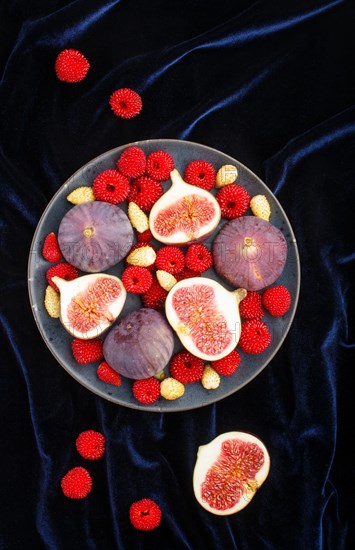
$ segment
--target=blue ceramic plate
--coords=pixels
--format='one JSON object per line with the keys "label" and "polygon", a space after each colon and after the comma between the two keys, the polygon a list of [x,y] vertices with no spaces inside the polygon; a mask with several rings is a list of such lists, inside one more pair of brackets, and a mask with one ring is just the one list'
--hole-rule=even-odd
{"label": "blue ceramic plate", "polygon": [[[300,272],[299,257],[295,238],[286,214],[277,200],[265,184],[253,173],[239,162],[221,152],[200,144],[185,141],[162,139],[137,142],[129,145],[138,145],[148,154],[155,150],[165,150],[173,156],[176,168],[182,174],[187,163],[196,159],[203,159],[213,164],[216,169],[225,164],[235,164],[239,173],[237,183],[244,186],[250,195],[263,194],[268,198],[272,213],[270,221],[283,232],[288,244],[288,256],[284,271],[276,283],[287,285],[292,297],[292,306],[285,316],[277,319],[265,315],[264,320],[271,327],[273,339],[267,350],[260,354],[246,356],[241,352],[241,364],[234,375],[227,377],[221,377],[221,384],[217,390],[206,390],[198,383],[187,385],[183,396],[175,401],[168,401],[162,398],[152,405],[146,406],[137,402],[132,395],[132,381],[124,378],[120,387],[105,384],[97,378],[96,371],[98,364],[80,366],[76,363],[71,354],[71,336],[62,326],[59,320],[49,317],[44,306],[44,297],[46,284],[46,272],[51,265],[43,259],[41,251],[46,235],[51,232],[57,233],[60,222],[64,215],[72,206],[66,198],[69,193],[78,187],[90,184],[99,173],[106,169],[115,167],[115,163],[127,145],[116,148],[101,155],[88,163],[74,174],[56,193],[44,211],[34,235],[29,257],[28,278],[29,294],[33,312],[40,334],[54,356],[66,371],[77,381],[94,393],[112,402],[128,407],[147,411],[168,412],[190,410],[211,404],[232,394],[247,384],[265,368],[280,348],[291,326],[298,300],[300,281]],[[130,294],[120,317],[141,306],[140,297]],[[220,281],[228,290],[233,290],[211,269],[203,274]],[[118,265],[107,272],[120,276],[124,265]],[[216,234],[225,221],[224,220],[205,244],[210,247]],[[182,349],[177,339],[175,351]],[[167,182],[163,185],[167,188],[171,185]]]}

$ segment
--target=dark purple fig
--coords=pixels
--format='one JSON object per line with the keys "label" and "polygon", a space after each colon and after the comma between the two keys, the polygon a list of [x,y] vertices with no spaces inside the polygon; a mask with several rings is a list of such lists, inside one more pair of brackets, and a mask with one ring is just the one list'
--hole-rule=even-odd
{"label": "dark purple fig", "polygon": [[93,201],[74,206],[65,215],[60,224],[58,232],[58,242],[63,255],[67,262],[85,272],[101,272],[117,264],[129,251],[133,243],[133,229],[125,212],[115,205],[99,201]]}
{"label": "dark purple fig", "polygon": [[168,363],[173,352],[174,344],[173,332],[162,314],[155,310],[148,308],[141,309],[131,312],[112,329],[104,341],[103,352],[106,362],[121,375],[133,379],[142,379],[160,374]]}
{"label": "dark purple fig", "polygon": [[212,250],[215,270],[223,278],[235,287],[242,287],[251,291],[259,290],[272,284],[281,274],[284,268],[287,256],[287,243],[281,231],[269,222],[263,219],[252,216],[243,216],[226,223],[215,238]]}

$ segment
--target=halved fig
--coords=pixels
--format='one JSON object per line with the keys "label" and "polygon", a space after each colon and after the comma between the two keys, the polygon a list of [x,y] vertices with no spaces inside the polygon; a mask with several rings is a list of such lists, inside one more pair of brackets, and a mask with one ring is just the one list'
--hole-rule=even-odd
{"label": "halved fig", "polygon": [[236,346],[239,340],[241,329],[239,310],[239,303],[246,295],[246,290],[241,288],[234,291],[229,291],[216,281],[206,277],[193,277],[179,281],[173,286],[166,299],[165,306],[166,316],[170,324],[174,329],[184,347],[194,355],[203,359],[214,361],[222,358],[229,354]]}
{"label": "halved fig", "polygon": [[52,278],[60,292],[60,319],[65,329],[75,337],[83,339],[91,339],[97,337],[110,327],[120,314],[125,303],[127,293],[120,279],[114,276],[106,274],[89,274],[77,278],[71,281],[67,281],[56,276]]}
{"label": "halved fig", "polygon": [[200,505],[210,512],[217,515],[229,515],[239,511],[249,504],[258,489],[263,483],[268,475],[270,467],[270,457],[265,445],[256,437],[247,433],[234,431],[222,434],[207,444],[199,447],[193,475],[193,487],[196,498]]}
{"label": "halved fig", "polygon": [[189,184],[184,181],[178,171],[175,168],[170,174],[172,185],[166,192],[154,205],[151,210],[149,218],[150,229],[156,240],[165,244],[186,245],[190,243],[204,240],[212,233],[217,226],[221,217],[221,213],[219,205],[214,197],[210,192],[195,186]]}
{"label": "halved fig", "polygon": [[61,221],[58,232],[58,243],[63,255],[67,262],[83,271],[92,273],[101,272],[117,264],[129,251],[133,242],[133,229],[129,220],[124,211],[114,204],[98,201],[94,201],[76,205],[67,212]]}
{"label": "halved fig", "polygon": [[252,216],[243,216],[226,223],[219,232],[214,241],[212,251],[215,270],[221,277],[236,287],[240,286],[250,291],[256,291],[272,284],[281,274],[284,268],[287,257],[287,243],[285,237],[279,229],[266,220]]}

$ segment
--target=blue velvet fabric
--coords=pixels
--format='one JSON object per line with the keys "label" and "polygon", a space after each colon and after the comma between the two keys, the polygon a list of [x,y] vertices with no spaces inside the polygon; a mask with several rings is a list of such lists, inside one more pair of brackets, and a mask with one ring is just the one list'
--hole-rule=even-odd
{"label": "blue velvet fabric", "polygon": [[[354,354],[354,250],[355,116],[354,101],[355,3],[351,0],[223,0],[215,1],[191,0],[101,0],[4,0],[1,4],[1,157],[0,161],[1,257],[1,360],[0,547],[5,550],[138,549],[337,550],[354,548],[354,463],[351,448],[353,432]],[[294,323],[280,352],[256,379],[233,395],[216,404],[189,412],[158,414],[132,410],[101,399],[74,381],[54,359],[42,340],[32,316],[27,289],[27,263],[31,240],[39,218],[53,194],[72,173],[103,151],[137,140],[159,137],[185,139],[206,144],[237,158],[261,177],[281,201],[294,228],[300,250],[302,273],[300,300]],[[194,500],[192,474],[198,446],[229,430],[251,431],[263,440],[271,453],[271,475],[250,505],[238,514],[224,518],[209,514]],[[71,466],[88,464],[78,456],[74,444],[77,434],[88,427],[102,431],[108,440],[105,458],[89,465],[95,488],[84,501],[70,501],[60,493],[60,479]],[[53,72],[57,52],[69,46],[83,51],[92,64],[87,78],[78,85],[60,83]],[[135,531],[128,521],[129,504],[145,496],[155,499],[164,511],[161,527],[149,533]],[[117,119],[110,111],[107,101],[112,90],[130,86],[143,96],[143,112],[130,122]]]}

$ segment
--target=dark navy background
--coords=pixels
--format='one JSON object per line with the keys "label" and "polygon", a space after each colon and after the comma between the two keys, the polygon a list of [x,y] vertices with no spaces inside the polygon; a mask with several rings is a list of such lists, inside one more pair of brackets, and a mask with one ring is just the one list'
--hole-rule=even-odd
{"label": "dark navy background", "polygon": [[[355,92],[355,3],[350,0],[246,1],[153,1],[33,0],[1,2],[1,139],[0,182],[1,356],[0,549],[144,549],[331,550],[354,548],[354,459],[349,446],[354,438],[354,327],[354,272]],[[300,250],[302,273],[300,300],[294,323],[280,352],[254,381],[220,403],[189,412],[158,414],[132,410],[104,401],[75,382],[53,358],[36,328],[29,303],[27,287],[27,263],[32,236],[47,203],[61,184],[86,162],[109,149],[129,142],[151,138],[185,139],[209,145],[238,159],[260,176],[280,200],[292,224]],[[229,430],[251,431],[263,440],[271,454],[270,476],[251,504],[239,514],[225,518],[211,515],[199,506],[192,492],[192,474],[198,446]],[[55,77],[54,62],[59,50],[70,47],[81,50],[92,64],[86,80],[78,84],[64,84]],[[164,515],[160,528],[147,534],[134,530],[127,517],[130,503],[147,495],[158,502]],[[94,481],[93,492],[83,501],[69,501],[60,492],[60,478],[74,465],[88,466]],[[107,104],[111,92],[120,87],[131,87],[141,94],[144,107],[141,115],[129,121],[115,118]],[[89,465],[75,451],[74,441],[79,432],[88,428],[100,429],[108,439],[105,458]]]}

